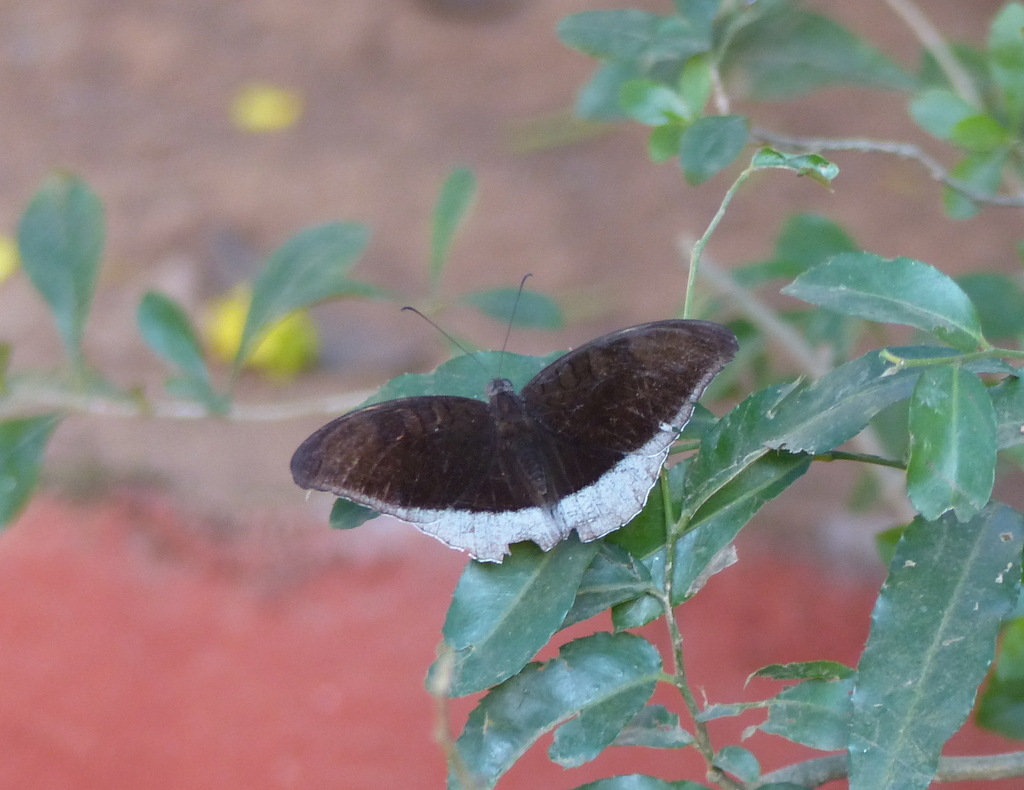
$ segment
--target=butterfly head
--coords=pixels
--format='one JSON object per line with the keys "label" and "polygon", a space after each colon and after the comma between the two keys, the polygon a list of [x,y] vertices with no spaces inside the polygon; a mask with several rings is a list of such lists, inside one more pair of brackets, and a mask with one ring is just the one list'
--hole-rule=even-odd
{"label": "butterfly head", "polygon": [[494,378],[487,386],[485,390],[486,397],[492,402],[500,395],[510,393],[514,395],[515,391],[510,380],[502,378]]}

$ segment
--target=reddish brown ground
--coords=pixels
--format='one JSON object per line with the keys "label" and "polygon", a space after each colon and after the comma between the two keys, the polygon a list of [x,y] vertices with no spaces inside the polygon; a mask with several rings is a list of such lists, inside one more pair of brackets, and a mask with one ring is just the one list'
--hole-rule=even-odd
{"label": "reddish brown ground", "polygon": [[[276,788],[382,790],[443,787],[444,763],[432,737],[434,709],[421,684],[463,559],[434,541],[417,535],[387,557],[347,556],[340,534],[313,528],[264,530],[262,540],[236,535],[214,539],[161,502],[132,497],[82,509],[41,500],[0,541],[0,739],[0,787],[40,790],[256,790]],[[681,609],[690,675],[711,701],[733,701],[772,693],[765,682],[743,691],[745,676],[766,663],[825,658],[854,663],[863,642],[876,585],[740,548],[744,561],[715,577],[699,597]],[[505,790],[566,789],[604,775],[642,770],[669,778],[701,778],[693,753],[614,749],[584,768],[564,773],[537,750],[510,772],[500,786]],[[806,751],[761,733],[747,742],[769,770],[806,755]],[[1008,749],[1009,744],[971,730],[955,741],[953,752]],[[726,744],[737,737],[741,724],[723,720],[712,731]],[[661,630],[649,626],[644,633],[663,646]],[[467,703],[453,705],[456,720],[466,713]],[[675,708],[671,693],[658,698]],[[1018,784],[987,784],[994,790]]]}

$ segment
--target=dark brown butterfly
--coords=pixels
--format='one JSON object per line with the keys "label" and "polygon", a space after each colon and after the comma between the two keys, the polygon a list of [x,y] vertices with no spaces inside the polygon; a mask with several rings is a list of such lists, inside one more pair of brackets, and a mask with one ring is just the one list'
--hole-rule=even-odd
{"label": "dark brown butterfly", "polygon": [[695,401],[738,349],[734,334],[719,324],[690,320],[665,320],[631,327],[599,337],[547,365],[516,394],[508,380],[497,378],[485,390],[489,402],[456,396],[426,396],[401,398],[358,409],[325,425],[302,443],[290,461],[294,481],[302,488],[322,490],[414,524],[420,530],[483,561],[500,562],[513,542],[532,541],[546,551],[575,530],[582,541],[592,541],[622,526],[640,511],[677,435],[692,415]]}

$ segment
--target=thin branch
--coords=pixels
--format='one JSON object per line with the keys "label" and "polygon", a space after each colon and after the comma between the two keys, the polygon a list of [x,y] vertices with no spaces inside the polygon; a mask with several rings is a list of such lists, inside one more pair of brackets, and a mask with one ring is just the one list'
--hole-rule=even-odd
{"label": "thin branch", "polygon": [[348,392],[332,396],[263,404],[233,404],[225,415],[213,414],[200,402],[180,400],[147,400],[143,398],[107,397],[78,393],[54,386],[9,382],[8,392],[0,400],[0,419],[44,411],[55,411],[127,418],[144,417],[191,420],[215,417],[242,422],[266,422],[279,421],[314,415],[337,415],[353,409],[373,394],[371,390]]}
{"label": "thin branch", "polygon": [[706,724],[699,719],[700,708],[689,686],[686,674],[683,647],[683,640],[671,601],[672,591],[672,562],[676,537],[670,537],[667,548],[665,591],[656,593],[662,605],[672,647],[673,664],[672,681],[681,694],[694,724],[694,745],[701,754],[707,766],[706,778],[725,790],[743,790],[743,785],[726,774],[714,764],[714,751]]}
{"label": "thin branch", "polygon": [[[945,782],[975,780],[992,780],[1024,776],[1024,752],[1013,752],[994,755],[959,757],[940,757],[935,777],[935,782]],[[790,765],[764,775],[752,786],[751,790],[773,783],[789,782],[811,788],[815,788],[827,782],[845,778],[848,774],[847,754],[835,754]]]}
{"label": "thin branch", "polygon": [[451,647],[443,641],[438,645],[438,659],[435,672],[428,677],[427,690],[434,698],[435,703],[434,718],[434,737],[445,756],[447,764],[457,779],[462,790],[474,790],[478,787],[463,759],[457,745],[450,726],[448,706],[455,655]]}
{"label": "thin branch", "polygon": [[714,216],[702,236],[689,246],[689,268],[684,302],[679,317],[684,319],[690,317],[695,291],[694,285],[700,269],[701,257],[708,242],[724,216],[726,210],[742,185],[756,169],[751,165],[741,172],[726,192]]}
{"label": "thin branch", "polygon": [[667,540],[663,588],[652,593],[661,604],[672,648],[672,668],[671,681],[680,692],[694,725],[694,745],[706,762],[706,778],[725,790],[743,790],[743,784],[730,777],[714,764],[714,749],[706,723],[700,719],[701,708],[694,695],[687,679],[682,634],[673,608],[674,568],[679,538],[683,525],[674,515],[666,478],[663,472],[659,479],[659,489],[663,500]]}
{"label": "thin branch", "polygon": [[816,153],[827,151],[852,151],[872,153],[883,153],[919,162],[926,168],[932,178],[975,202],[1004,207],[1024,207],[1024,194],[1000,195],[986,193],[967,183],[954,177],[934,158],[918,146],[914,144],[856,138],[829,138],[799,137],[780,134],[760,128],[751,131],[752,138],[770,145]]}
{"label": "thin branch", "polygon": [[920,9],[910,0],[885,0],[890,7],[904,22],[917,38],[922,45],[933,57],[958,95],[976,109],[982,109],[983,102],[969,75],[953,54],[943,36]]}
{"label": "thin branch", "polygon": [[833,450],[829,452],[821,453],[814,455],[814,460],[826,462],[847,460],[854,461],[903,470],[905,471],[907,466],[905,462],[899,460],[891,459],[874,455],[870,455]]}

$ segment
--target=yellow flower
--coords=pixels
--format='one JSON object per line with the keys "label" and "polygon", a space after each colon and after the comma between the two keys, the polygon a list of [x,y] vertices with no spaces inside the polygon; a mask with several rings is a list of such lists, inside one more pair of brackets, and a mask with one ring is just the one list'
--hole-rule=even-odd
{"label": "yellow flower", "polygon": [[[319,356],[319,338],[315,325],[305,310],[299,310],[284,317],[269,327],[245,362],[246,366],[258,369],[277,381],[289,381],[300,372],[313,366]],[[232,363],[239,348],[251,297],[251,289],[245,284],[235,287],[225,296],[215,301],[210,307],[205,325],[207,342],[214,356],[227,363]]]}
{"label": "yellow flower", "polygon": [[16,242],[10,236],[0,235],[0,283],[7,279],[17,268],[19,263],[19,256]]}
{"label": "yellow flower", "polygon": [[281,130],[294,125],[301,117],[303,110],[303,99],[298,93],[262,83],[253,83],[242,88],[234,97],[231,108],[231,117],[234,124],[240,129],[250,132],[264,132]]}

